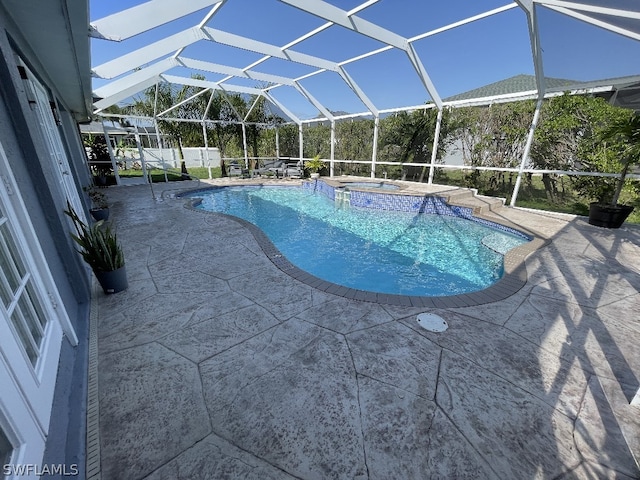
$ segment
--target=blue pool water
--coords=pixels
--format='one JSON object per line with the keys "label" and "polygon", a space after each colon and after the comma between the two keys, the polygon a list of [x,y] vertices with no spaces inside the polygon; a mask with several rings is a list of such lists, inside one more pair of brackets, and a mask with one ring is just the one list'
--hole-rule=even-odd
{"label": "blue pool water", "polygon": [[187,195],[203,199],[196,207],[208,211],[220,212],[242,218],[258,226],[290,262],[321,279],[351,288],[383,293],[423,296],[446,296],[481,290],[495,283],[503,274],[503,253],[527,241],[522,238],[464,219],[456,217],[340,206],[325,196],[299,187],[254,186],[216,188]]}

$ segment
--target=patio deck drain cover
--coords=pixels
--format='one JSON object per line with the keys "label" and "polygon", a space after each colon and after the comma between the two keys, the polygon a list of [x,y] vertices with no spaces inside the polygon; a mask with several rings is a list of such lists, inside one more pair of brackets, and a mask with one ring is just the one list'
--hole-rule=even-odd
{"label": "patio deck drain cover", "polygon": [[429,313],[422,313],[417,316],[417,321],[420,326],[429,331],[434,332],[441,332],[445,331],[448,327],[447,322],[441,317],[437,315]]}

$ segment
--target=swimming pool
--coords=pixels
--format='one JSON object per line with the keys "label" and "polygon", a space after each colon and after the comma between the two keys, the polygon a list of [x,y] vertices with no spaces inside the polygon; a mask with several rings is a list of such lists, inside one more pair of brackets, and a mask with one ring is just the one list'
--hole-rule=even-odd
{"label": "swimming pool", "polygon": [[381,293],[417,296],[446,296],[483,290],[499,280],[503,273],[503,253],[528,241],[525,237],[502,231],[460,217],[353,207],[346,207],[311,189],[281,186],[241,186],[235,187],[218,187],[191,193],[184,196],[202,199],[194,205],[199,209],[232,215],[250,222],[260,228],[291,263],[319,278],[345,287]]}

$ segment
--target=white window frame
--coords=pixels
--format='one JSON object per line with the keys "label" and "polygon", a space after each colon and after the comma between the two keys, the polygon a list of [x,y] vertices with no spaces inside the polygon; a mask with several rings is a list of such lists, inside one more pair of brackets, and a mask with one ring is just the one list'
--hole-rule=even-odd
{"label": "white window frame", "polygon": [[[44,454],[59,363],[60,351],[64,334],[73,346],[78,345],[78,340],[42,251],[25,205],[19,191],[3,147],[0,141],[0,201],[8,232],[15,244],[47,321],[45,325],[37,361],[34,366],[16,336],[4,304],[0,305],[0,392],[0,425],[13,447],[10,460],[12,465],[40,465]],[[9,478],[36,478],[34,472],[26,476],[9,476]]]}

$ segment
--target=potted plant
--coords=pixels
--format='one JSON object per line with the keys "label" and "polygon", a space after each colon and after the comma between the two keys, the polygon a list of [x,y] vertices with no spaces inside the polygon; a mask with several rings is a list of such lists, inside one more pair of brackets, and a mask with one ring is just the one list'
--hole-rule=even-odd
{"label": "potted plant", "polygon": [[607,228],[619,228],[624,222],[635,207],[618,203],[629,169],[634,165],[640,164],[640,114],[624,111],[611,122],[601,133],[599,137],[599,144],[589,156],[587,165],[592,172],[605,172],[615,170],[619,172],[618,177],[583,177],[576,181],[576,190],[597,200],[589,205],[589,224]]}
{"label": "potted plant", "polygon": [[325,163],[321,159],[319,154],[309,160],[305,161],[305,167],[309,169],[311,178],[318,178],[320,175],[319,171],[325,168]]}
{"label": "potted plant", "polygon": [[108,177],[112,171],[112,166],[111,157],[106,143],[106,139],[102,136],[94,135],[89,135],[89,137],[84,140],[85,149],[89,160],[89,164],[94,176],[95,182],[96,185],[105,186],[110,183]]}
{"label": "potted plant", "polygon": [[111,294],[125,290],[128,286],[123,250],[117,240],[116,233],[102,219],[90,226],[86,225],[79,217],[69,202],[67,200],[67,209],[63,212],[70,217],[76,230],[71,235],[72,239],[80,246],[79,252],[86,263],[90,266],[105,294]]}
{"label": "potted plant", "polygon": [[107,220],[110,212],[109,207],[106,196],[102,191],[94,186],[84,187],[85,191],[88,195],[91,201],[90,213],[96,221]]}

